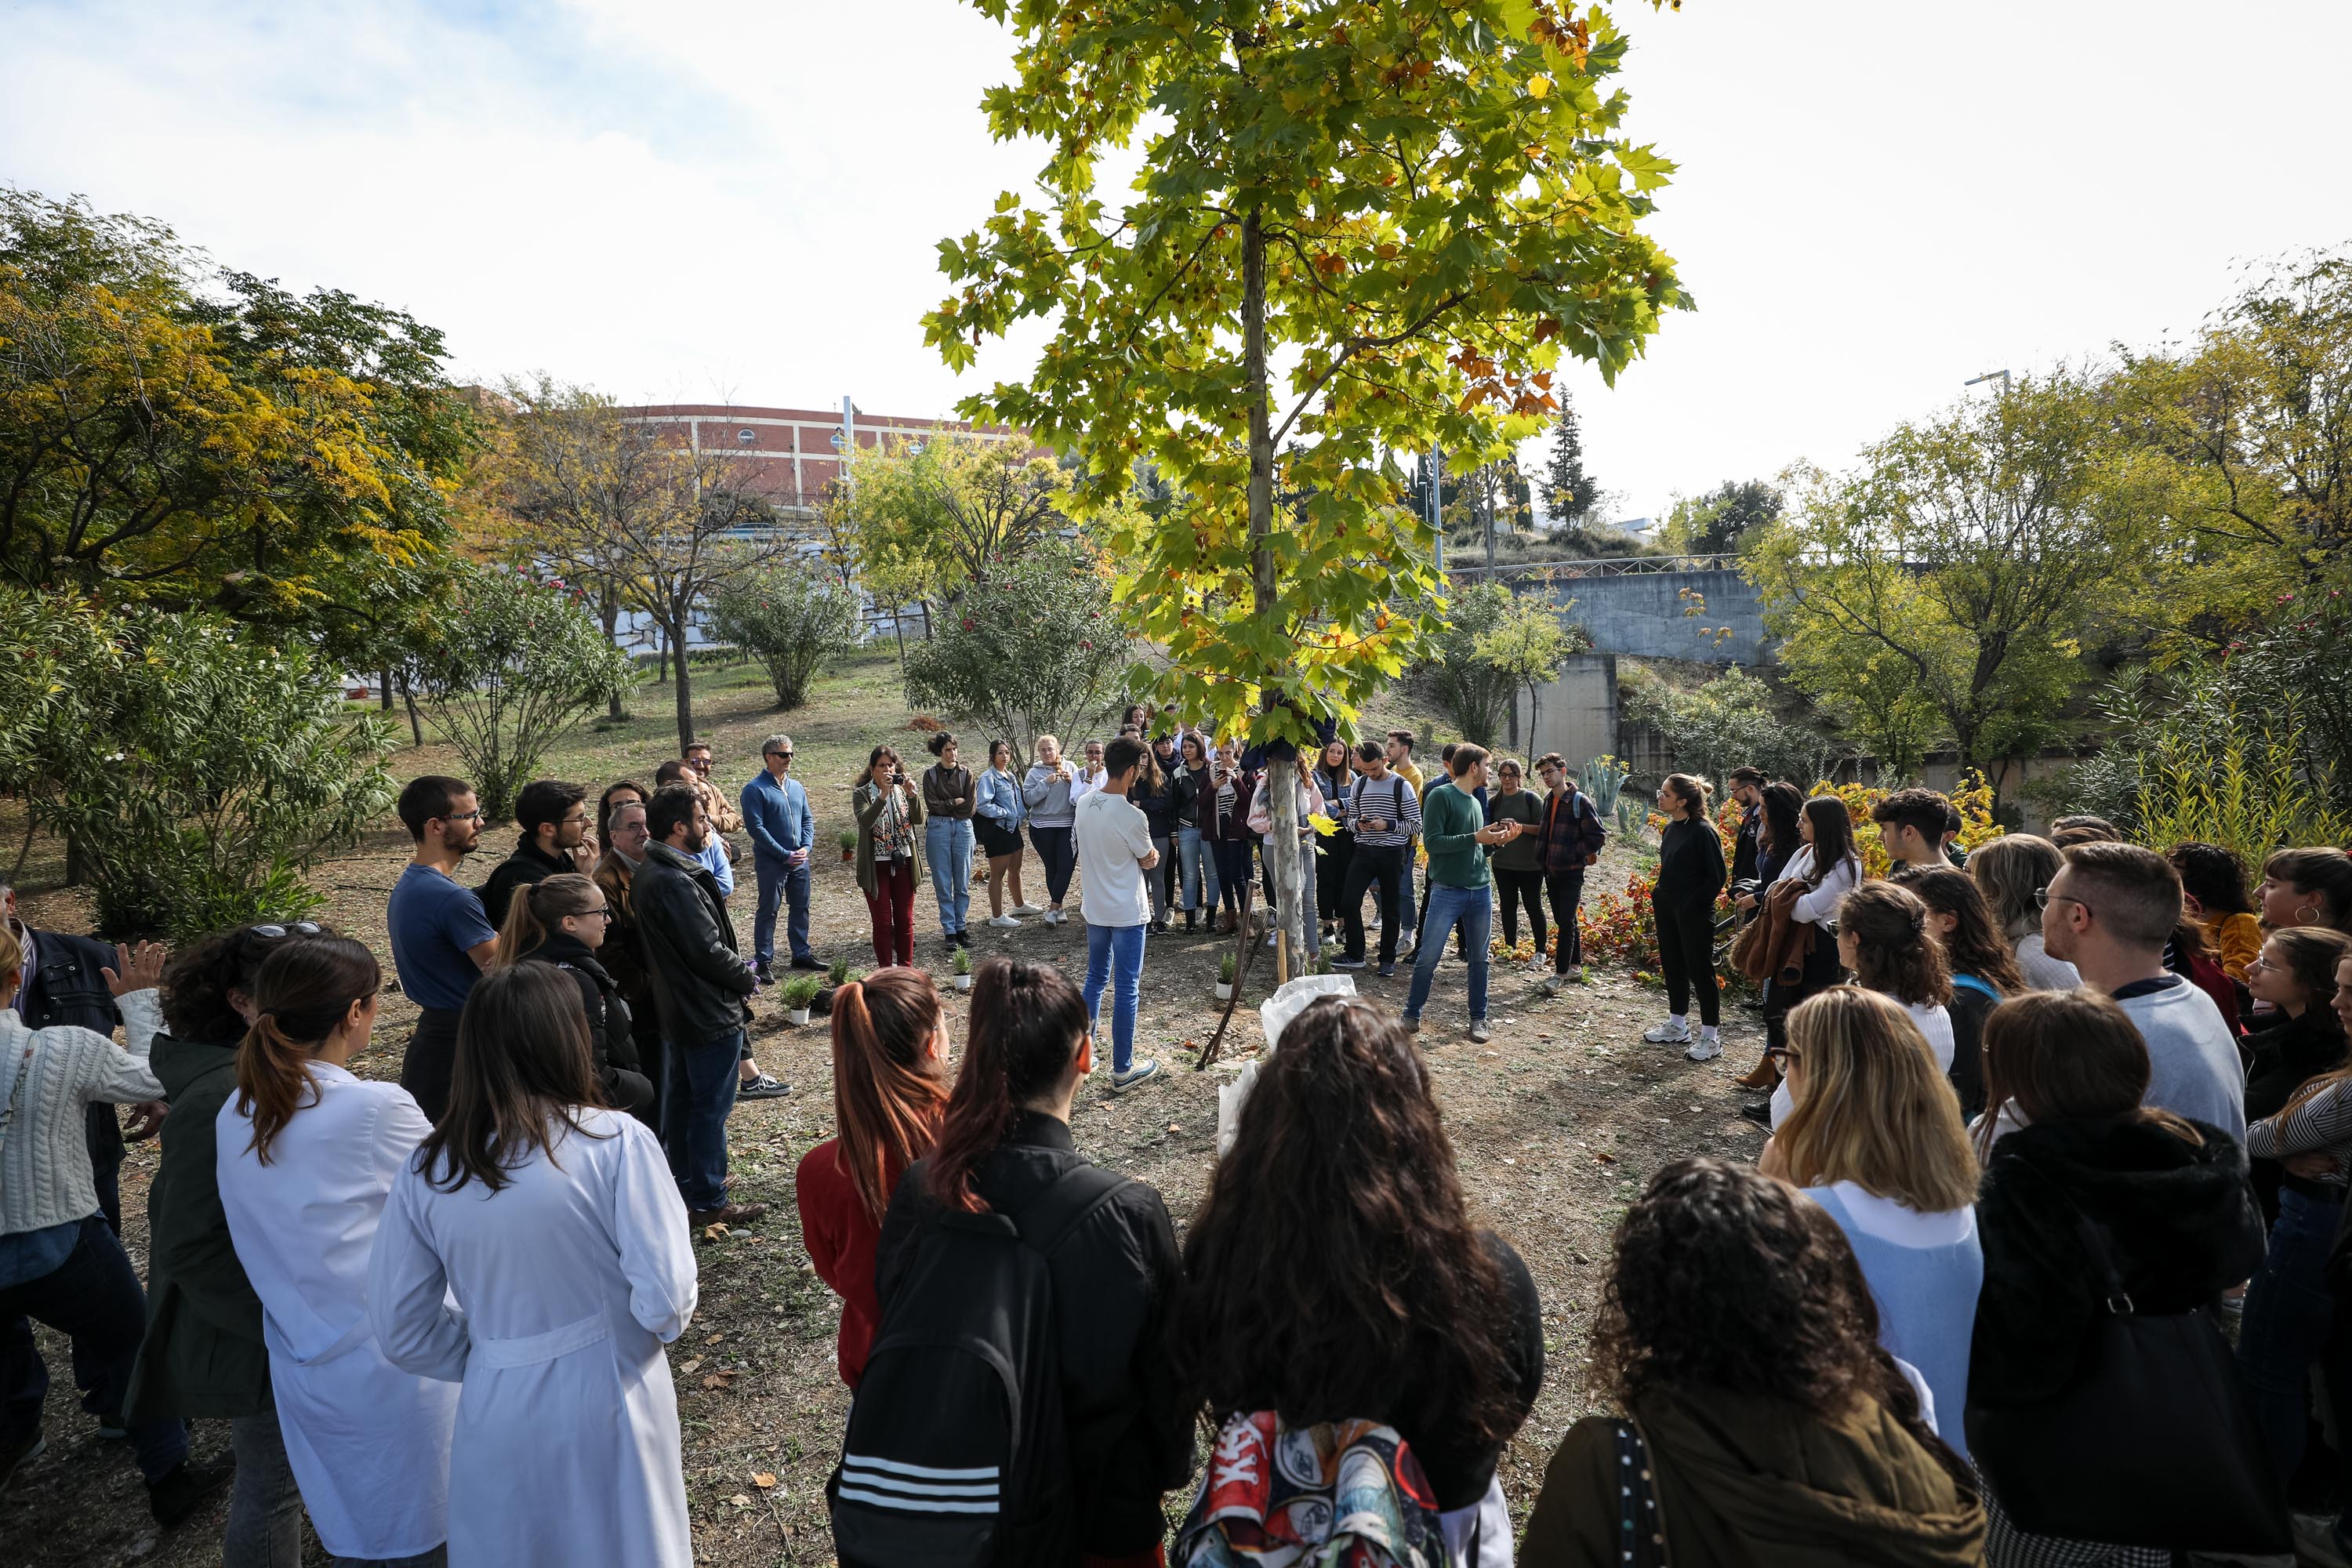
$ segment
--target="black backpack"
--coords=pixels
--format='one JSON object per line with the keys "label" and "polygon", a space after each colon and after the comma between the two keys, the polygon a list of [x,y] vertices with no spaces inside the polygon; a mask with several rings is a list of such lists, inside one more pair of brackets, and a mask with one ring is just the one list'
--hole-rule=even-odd
{"label": "black backpack", "polygon": [[[949,1568],[952,1565],[1048,1564],[1076,1560],[1077,1541],[1049,1258],[1071,1234],[1129,1184],[1128,1179],[1087,1163],[1068,1170],[1016,1215],[963,1212],[926,1201],[893,1272],[875,1342],[853,1403],[843,1455],[827,1486],[835,1545],[843,1568]],[[903,1180],[920,1189],[926,1165],[918,1162]]]}

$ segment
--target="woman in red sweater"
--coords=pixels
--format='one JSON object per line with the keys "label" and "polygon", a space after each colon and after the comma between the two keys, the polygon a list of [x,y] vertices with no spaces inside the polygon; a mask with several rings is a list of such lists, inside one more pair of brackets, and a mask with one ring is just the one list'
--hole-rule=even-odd
{"label": "woman in red sweater", "polygon": [[831,1005],[836,1136],[812,1148],[797,1167],[795,1187],[803,1240],[819,1277],[844,1300],[837,1347],[842,1380],[853,1390],[858,1385],[878,1324],[875,1259],[882,1219],[898,1181],[909,1164],[931,1152],[951,1084],[944,1075],[948,1041],[945,1017],[934,984],[923,970],[895,965],[835,989]]}

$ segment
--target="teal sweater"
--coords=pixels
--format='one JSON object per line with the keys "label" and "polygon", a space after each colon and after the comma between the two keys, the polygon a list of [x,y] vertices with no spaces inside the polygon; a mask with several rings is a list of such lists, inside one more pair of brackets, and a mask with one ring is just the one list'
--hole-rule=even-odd
{"label": "teal sweater", "polygon": [[1423,797],[1423,835],[1428,856],[1428,878],[1432,883],[1465,888],[1488,885],[1487,856],[1475,837],[1486,825],[1484,813],[1474,795],[1457,788],[1450,780],[1432,787]]}

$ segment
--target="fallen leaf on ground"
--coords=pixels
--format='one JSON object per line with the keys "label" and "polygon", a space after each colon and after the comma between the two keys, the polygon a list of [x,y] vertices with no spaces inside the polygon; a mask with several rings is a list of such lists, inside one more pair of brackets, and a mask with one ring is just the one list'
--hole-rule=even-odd
{"label": "fallen leaf on ground", "polygon": [[701,1386],[707,1390],[725,1390],[730,1387],[734,1374],[730,1372],[720,1371],[707,1374],[701,1379]]}
{"label": "fallen leaf on ground", "polygon": [[1606,1152],[1595,1151],[1595,1158],[1601,1163],[1610,1164],[1616,1163],[1616,1157],[1612,1154]]}
{"label": "fallen leaf on ground", "polygon": [[715,1345],[724,1341],[726,1337],[724,1331],[710,1333],[704,1341],[705,1345]]}
{"label": "fallen leaf on ground", "polygon": [[777,1478],[773,1473],[764,1472],[754,1472],[751,1478],[754,1485],[764,1490],[773,1488],[777,1482]]}
{"label": "fallen leaf on ground", "polygon": [[740,1509],[748,1509],[751,1504],[751,1500],[748,1495],[738,1493],[728,1499],[730,1504]]}
{"label": "fallen leaf on ground", "polygon": [[678,1369],[680,1373],[689,1375],[698,1371],[702,1363],[701,1359],[698,1357],[688,1360],[681,1363]]}
{"label": "fallen leaf on ground", "polygon": [[705,1228],[703,1235],[706,1241],[718,1241],[729,1234],[729,1227],[724,1222],[715,1222]]}

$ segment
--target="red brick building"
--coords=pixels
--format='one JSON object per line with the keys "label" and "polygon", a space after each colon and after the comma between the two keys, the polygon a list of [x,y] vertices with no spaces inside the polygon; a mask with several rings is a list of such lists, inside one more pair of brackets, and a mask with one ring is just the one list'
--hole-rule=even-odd
{"label": "red brick building", "polygon": [[845,398],[840,409],[813,410],[716,404],[644,405],[624,410],[629,416],[650,423],[681,427],[687,442],[698,450],[725,450],[742,462],[746,485],[784,508],[807,508],[821,500],[842,469],[844,450],[853,439],[858,447],[870,449],[886,437],[916,438],[927,432],[944,431],[992,440],[1010,439],[1015,433],[1009,427],[949,420],[867,414]]}

